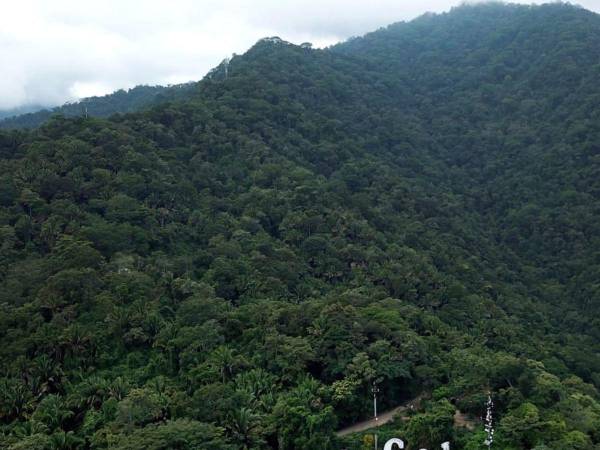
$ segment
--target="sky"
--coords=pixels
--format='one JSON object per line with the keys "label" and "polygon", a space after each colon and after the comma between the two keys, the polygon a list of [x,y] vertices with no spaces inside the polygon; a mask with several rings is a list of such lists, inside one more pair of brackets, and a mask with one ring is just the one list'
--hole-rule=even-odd
{"label": "sky", "polygon": [[[443,12],[459,4],[459,0],[105,0],[0,0],[0,110],[30,105],[54,106],[83,97],[106,94],[121,88],[130,88],[139,84],[173,84],[200,79],[212,68],[232,53],[243,53],[262,37],[277,36],[294,43],[311,42],[316,46],[323,47],[401,20],[409,20],[426,12]],[[600,0],[580,0],[579,5],[600,12]]]}

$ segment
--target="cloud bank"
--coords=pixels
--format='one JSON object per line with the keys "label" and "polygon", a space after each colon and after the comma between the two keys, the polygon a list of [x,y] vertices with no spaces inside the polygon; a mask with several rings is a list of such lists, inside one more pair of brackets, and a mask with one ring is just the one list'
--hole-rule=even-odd
{"label": "cloud bank", "polygon": [[[457,0],[425,0],[421,1],[385,0],[183,0],[105,0],[92,2],[77,0],[0,0],[0,59],[2,63],[2,75],[0,79],[0,110],[31,104],[55,105],[86,96],[106,94],[120,88],[128,88],[140,84],[171,84],[200,79],[224,58],[232,53],[242,53],[262,37],[276,35],[295,43],[309,41],[318,46],[326,46],[355,35],[360,35],[396,21],[408,20],[428,11],[445,11],[458,4]],[[582,3],[589,9],[600,10],[600,0],[589,0]]]}

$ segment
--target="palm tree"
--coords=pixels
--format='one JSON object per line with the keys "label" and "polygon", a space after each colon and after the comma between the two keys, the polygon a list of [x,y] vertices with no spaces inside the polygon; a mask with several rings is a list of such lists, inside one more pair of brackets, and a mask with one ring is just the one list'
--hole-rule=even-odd
{"label": "palm tree", "polygon": [[103,378],[95,376],[92,376],[84,380],[76,386],[76,394],[79,405],[81,406],[85,405],[89,407],[98,407],[102,404],[109,394],[109,389],[110,385],[108,381]]}
{"label": "palm tree", "polygon": [[129,385],[122,377],[118,377],[109,384],[108,391],[109,395],[119,401],[123,399],[127,394],[129,390]]}
{"label": "palm tree", "polygon": [[11,421],[16,418],[20,417],[23,413],[31,408],[33,404],[33,397],[31,392],[23,382],[17,380],[7,379],[0,380],[0,419]]}
{"label": "palm tree", "polygon": [[50,440],[50,450],[73,450],[81,447],[85,442],[82,438],[77,437],[73,432],[74,431],[64,432],[62,430],[51,435]]}
{"label": "palm tree", "polygon": [[61,427],[61,426],[65,420],[73,416],[73,412],[65,407],[63,399],[60,396],[52,394],[54,395],[49,395],[41,401],[33,415],[34,420],[42,422],[51,430],[55,430]]}
{"label": "palm tree", "polygon": [[81,325],[75,324],[65,330],[61,337],[60,342],[65,349],[65,353],[74,356],[78,356],[85,352],[90,343],[91,339],[89,332],[84,329]]}
{"label": "palm tree", "polygon": [[261,406],[265,408],[269,405],[272,405],[272,395],[275,387],[276,379],[274,376],[262,369],[258,368],[243,372],[236,376],[235,380],[236,390],[245,392],[251,398],[253,406]]}
{"label": "palm tree", "polygon": [[229,348],[225,346],[220,346],[214,350],[211,356],[212,361],[214,365],[218,368],[221,375],[223,384],[226,382],[226,378],[232,375],[236,364],[236,358],[233,351]]}
{"label": "palm tree", "polygon": [[43,394],[56,392],[57,386],[61,383],[61,379],[63,374],[61,369],[52,358],[45,354],[43,354],[35,359],[34,364],[33,379],[34,385],[33,389],[38,394]]}
{"label": "palm tree", "polygon": [[231,431],[233,437],[241,444],[241,448],[245,450],[251,448],[255,448],[252,444],[256,442],[258,438],[256,430],[258,422],[259,416],[253,413],[251,409],[244,407],[235,410],[228,415],[228,427]]}

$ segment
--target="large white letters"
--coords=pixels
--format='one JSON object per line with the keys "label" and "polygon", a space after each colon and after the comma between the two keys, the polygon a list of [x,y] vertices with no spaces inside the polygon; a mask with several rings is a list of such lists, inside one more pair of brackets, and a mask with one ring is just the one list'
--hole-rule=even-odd
{"label": "large white letters", "polygon": [[[404,449],[404,442],[400,439],[394,438],[392,439],[391,439],[385,443],[384,450],[394,450],[394,444],[395,446],[396,444],[399,449]],[[441,444],[441,450],[450,450],[450,443],[448,442],[444,442],[445,443]],[[419,449],[422,450],[428,450],[426,449]]]}

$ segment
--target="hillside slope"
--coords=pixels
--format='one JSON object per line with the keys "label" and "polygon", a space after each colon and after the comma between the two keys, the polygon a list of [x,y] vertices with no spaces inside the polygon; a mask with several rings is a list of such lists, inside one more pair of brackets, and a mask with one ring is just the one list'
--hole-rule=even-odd
{"label": "hillside slope", "polygon": [[0,424],[0,448],[218,449],[360,449],[361,439],[336,437],[334,431],[369,415],[373,381],[378,384],[381,410],[422,394],[429,399],[409,422],[394,424],[394,433],[415,448],[436,448],[447,439],[458,449],[480,449],[484,433],[452,428],[455,409],[481,417],[488,391],[495,397],[496,445],[503,449],[596,449],[600,443],[600,291],[598,99],[600,16],[562,3],[535,7],[488,4],[461,8],[390,27],[326,50],[312,50],[272,38],[263,40],[199,83],[187,100],[160,104],[146,111],[104,119],[56,117],[35,131],[0,131]]}
{"label": "hillside slope", "polygon": [[33,128],[37,127],[48,121],[53,115],[61,115],[67,117],[82,117],[87,116],[105,118],[118,113],[131,113],[161,103],[183,99],[189,96],[194,90],[195,82],[170,86],[146,86],[142,85],[126,90],[120,90],[108,95],[91,97],[50,109],[39,108],[31,112],[13,114],[8,117],[0,115],[0,129],[10,129]]}

